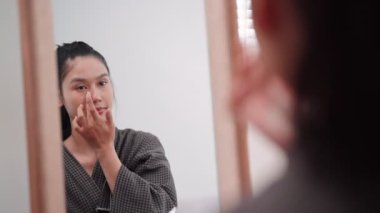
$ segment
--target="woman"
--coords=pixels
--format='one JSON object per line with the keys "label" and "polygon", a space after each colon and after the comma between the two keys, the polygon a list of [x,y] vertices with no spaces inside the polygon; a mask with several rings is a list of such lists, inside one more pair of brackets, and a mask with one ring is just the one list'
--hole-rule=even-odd
{"label": "woman", "polygon": [[239,71],[234,74],[233,108],[239,116],[254,124],[289,154],[289,167],[283,178],[252,202],[248,202],[235,212],[329,212],[333,213],[344,212],[379,212],[377,201],[380,196],[376,172],[378,155],[373,138],[377,138],[378,125],[371,124],[371,120],[377,121],[379,107],[376,100],[379,96],[374,69],[378,57],[372,51],[375,39],[370,39],[376,30],[375,25],[369,26],[370,20],[375,20],[374,4],[355,1],[311,0],[252,0],[253,17],[260,50],[259,60],[247,55],[240,65]]}
{"label": "woman", "polygon": [[61,113],[64,148],[66,202],[68,212],[167,212],[174,208],[177,204],[175,187],[168,161],[165,156],[164,150],[158,139],[151,134],[130,129],[119,130],[114,125],[111,111],[114,97],[110,73],[106,61],[102,55],[84,42],[74,42],[58,46],[57,52]]}

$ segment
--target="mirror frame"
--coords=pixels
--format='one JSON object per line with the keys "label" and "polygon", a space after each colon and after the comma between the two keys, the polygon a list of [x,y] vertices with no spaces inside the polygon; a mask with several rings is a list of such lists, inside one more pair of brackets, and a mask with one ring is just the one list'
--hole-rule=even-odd
{"label": "mirror frame", "polygon": [[229,100],[230,96],[231,76],[235,69],[237,64],[237,58],[241,52],[241,47],[238,34],[236,4],[235,0],[205,0],[209,51],[210,69],[215,137],[217,159],[219,194],[221,212],[226,212],[244,200],[244,198],[251,196],[251,182],[249,164],[247,124],[237,120],[230,108]]}
{"label": "mirror frame", "polygon": [[63,158],[58,101],[58,85],[53,37],[51,0],[18,0],[19,9],[20,31],[24,87],[24,94],[26,121],[29,176],[30,200],[31,212],[36,213],[48,213],[53,212],[62,213],[66,213],[65,204]]}

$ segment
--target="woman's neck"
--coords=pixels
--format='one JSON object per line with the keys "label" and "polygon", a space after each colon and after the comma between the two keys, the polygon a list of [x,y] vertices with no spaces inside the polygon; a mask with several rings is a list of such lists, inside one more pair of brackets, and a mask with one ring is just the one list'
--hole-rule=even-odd
{"label": "woman's neck", "polygon": [[78,137],[76,136],[74,137],[71,135],[64,141],[64,145],[71,153],[81,165],[83,167],[87,174],[91,176],[97,160],[95,151],[93,149],[82,137]]}
{"label": "woman's neck", "polygon": [[95,152],[91,146],[84,138],[79,135],[76,135],[74,138],[73,135],[70,135],[64,142],[65,147],[69,149],[72,153],[83,155],[93,154]]}

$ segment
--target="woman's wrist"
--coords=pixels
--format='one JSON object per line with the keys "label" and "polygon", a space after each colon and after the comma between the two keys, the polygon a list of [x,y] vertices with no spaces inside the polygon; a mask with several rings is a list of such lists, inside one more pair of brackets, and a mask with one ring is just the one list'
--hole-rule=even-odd
{"label": "woman's wrist", "polygon": [[113,143],[109,143],[111,144],[105,146],[101,148],[96,151],[97,158],[103,171],[106,178],[108,184],[112,193],[114,192],[114,189],[119,171],[122,164],[119,158],[113,145]]}
{"label": "woman's wrist", "polygon": [[104,158],[108,158],[106,157],[109,156],[113,154],[115,153],[113,152],[116,152],[114,148],[113,143],[108,143],[96,149],[95,151],[98,159],[100,160]]}

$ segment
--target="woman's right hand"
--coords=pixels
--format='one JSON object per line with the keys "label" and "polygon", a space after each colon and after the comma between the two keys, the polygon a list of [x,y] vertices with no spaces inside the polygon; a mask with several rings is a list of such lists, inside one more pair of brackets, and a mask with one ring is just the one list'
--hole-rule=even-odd
{"label": "woman's right hand", "polygon": [[111,110],[109,108],[104,112],[106,117],[102,117],[97,111],[94,105],[93,101],[89,92],[87,92],[84,103],[79,105],[77,109],[77,117],[76,115],[72,122],[73,134],[74,139],[76,137],[79,139],[83,138],[95,151],[99,151],[105,148],[113,147],[113,144],[115,136],[115,127],[113,121]]}
{"label": "woman's right hand", "polygon": [[268,137],[284,148],[287,149],[293,140],[294,135],[293,124],[293,113],[295,100],[293,95],[284,79],[265,68],[258,55],[249,54],[247,51],[241,54],[237,60],[236,67],[232,74],[232,80],[231,84],[232,90],[230,103],[233,111],[238,118],[253,124]]}

